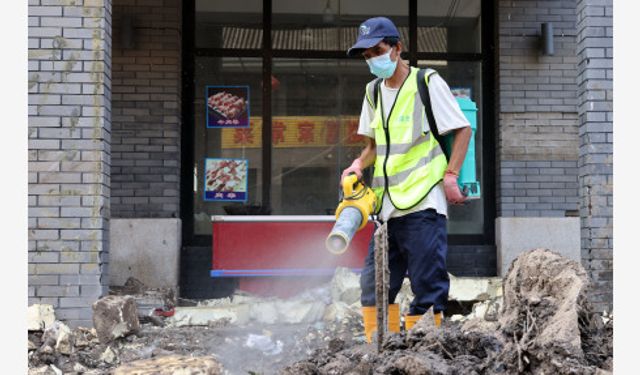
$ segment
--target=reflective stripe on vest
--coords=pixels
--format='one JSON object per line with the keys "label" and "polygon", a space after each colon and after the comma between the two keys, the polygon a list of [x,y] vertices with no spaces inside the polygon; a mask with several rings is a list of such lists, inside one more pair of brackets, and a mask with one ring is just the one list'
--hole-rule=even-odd
{"label": "reflective stripe on vest", "polygon": [[[447,161],[436,139],[429,133],[423,134],[423,121],[425,121],[424,108],[417,91],[416,76],[418,69],[412,67],[410,73],[403,83],[392,106],[388,120],[385,124],[382,114],[383,105],[391,105],[391,103],[382,103],[382,95],[378,92],[377,103],[373,120],[370,126],[374,129],[377,153],[372,184],[372,188],[377,198],[377,212],[381,210],[383,194],[387,189],[392,204],[399,210],[407,210],[420,203],[437,183],[441,181],[447,166]],[[367,86],[366,92],[367,100],[372,104],[375,81],[371,81]]]}

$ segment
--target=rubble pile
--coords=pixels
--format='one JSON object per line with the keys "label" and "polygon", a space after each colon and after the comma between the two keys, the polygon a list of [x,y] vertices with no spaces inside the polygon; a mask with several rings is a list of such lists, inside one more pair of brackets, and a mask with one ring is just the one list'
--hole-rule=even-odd
{"label": "rubble pile", "polygon": [[378,354],[374,345],[356,345],[349,347],[342,344],[319,350],[308,359],[286,367],[281,374],[506,374],[521,373],[544,374],[552,373],[567,374],[608,374],[612,369],[612,346],[613,316],[594,314],[586,297],[588,290],[588,279],[581,265],[546,249],[536,249],[524,253],[512,263],[504,284],[503,306],[499,300],[484,302],[475,306],[474,312],[462,323],[446,319],[441,329],[435,329],[431,319],[426,314],[409,332],[390,335],[385,342],[383,352]]}
{"label": "rubble pile", "polygon": [[[504,283],[496,278],[474,280],[452,277],[450,300],[476,303],[465,313],[446,318],[440,330],[434,327],[432,318],[426,315],[410,331],[387,336],[382,353],[376,353],[376,345],[365,344],[361,313],[359,277],[347,269],[338,269],[331,283],[288,299],[261,297],[239,292],[229,298],[200,301],[177,300],[169,293],[149,289],[135,279],[129,280],[124,288],[93,303],[95,328],[71,328],[56,319],[51,305],[34,305],[29,307],[28,339],[29,374],[275,374],[484,374],[541,373],[606,374],[612,369],[613,316],[593,313],[587,300],[588,280],[581,266],[548,250],[539,249],[524,253],[513,262]],[[413,296],[406,279],[397,300],[404,314]]]}

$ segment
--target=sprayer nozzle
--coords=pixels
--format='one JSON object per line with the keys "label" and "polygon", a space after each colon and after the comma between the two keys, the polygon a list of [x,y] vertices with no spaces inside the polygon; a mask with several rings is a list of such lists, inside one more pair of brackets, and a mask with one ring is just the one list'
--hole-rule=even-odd
{"label": "sprayer nozzle", "polygon": [[348,241],[345,235],[341,233],[331,233],[327,238],[326,242],[326,246],[328,251],[334,254],[343,254],[346,250],[348,245]]}

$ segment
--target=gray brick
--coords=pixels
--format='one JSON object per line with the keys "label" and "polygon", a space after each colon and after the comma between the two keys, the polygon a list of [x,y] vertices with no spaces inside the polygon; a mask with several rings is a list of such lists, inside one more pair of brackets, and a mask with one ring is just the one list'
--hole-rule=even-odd
{"label": "gray brick", "polygon": [[40,19],[41,25],[47,27],[51,26],[56,27],[82,27],[82,18],[64,17],[41,17]]}
{"label": "gray brick", "polygon": [[37,202],[38,206],[80,206],[80,197],[66,196],[39,196]]}
{"label": "gray brick", "polygon": [[[37,304],[49,304],[55,306],[58,304],[59,299],[56,297],[57,298],[37,297],[29,297],[28,300],[28,305]],[[58,318],[57,314],[56,313],[56,318]]]}
{"label": "gray brick", "polygon": [[79,296],[80,292],[78,286],[40,286],[36,288],[36,295],[39,297],[75,297]]}
{"label": "gray brick", "polygon": [[58,285],[59,281],[59,276],[57,275],[28,275],[28,285],[32,286],[47,285]]}
{"label": "gray brick", "polygon": [[29,16],[62,16],[62,7],[56,6],[29,6],[28,11]]}
{"label": "gray brick", "polygon": [[38,228],[43,229],[48,229],[46,228],[55,229],[63,229],[78,228],[80,225],[80,218],[38,218]]}
{"label": "gray brick", "polygon": [[40,172],[37,180],[41,183],[73,183],[81,181],[81,175],[77,173],[52,172],[51,172]]}
{"label": "gray brick", "polygon": [[66,308],[81,307],[90,308],[92,304],[97,299],[94,297],[68,297],[64,298],[60,298],[59,306],[62,308]]}
{"label": "gray brick", "polygon": [[98,214],[92,208],[82,207],[61,207],[61,217],[70,217],[75,218],[88,217],[92,217]]}
{"label": "gray brick", "polygon": [[102,272],[97,264],[81,264],[80,267],[80,272],[83,274],[99,274]]}
{"label": "gray brick", "polygon": [[85,240],[87,241],[80,241],[80,250],[82,251],[93,252],[97,252],[105,250],[105,249],[101,242],[94,241],[90,240]]}
{"label": "gray brick", "polygon": [[29,263],[57,263],[59,260],[59,254],[56,252],[47,252],[36,251],[28,253],[28,259]]}
{"label": "gray brick", "polygon": [[61,192],[66,194],[73,195],[78,195],[82,196],[100,194],[105,190],[102,187],[90,184],[85,183],[83,178],[83,184],[67,184],[61,185]]}
{"label": "gray brick", "polygon": [[68,251],[60,254],[60,263],[94,263],[98,262],[99,258],[98,253],[96,252],[72,251]]}
{"label": "gray brick", "polygon": [[75,251],[79,250],[79,243],[76,241],[64,241],[54,240],[56,241],[48,240],[43,240],[41,241],[37,241],[39,250],[40,249],[43,251]]}
{"label": "gray brick", "polygon": [[28,145],[29,149],[59,149],[60,147],[60,141],[58,140],[33,139],[32,139],[28,140]]}
{"label": "gray brick", "polygon": [[102,240],[103,235],[102,231],[96,230],[71,230],[62,229],[60,232],[61,239],[66,240],[88,240],[97,241]]}
{"label": "gray brick", "polygon": [[28,232],[28,238],[31,240],[49,240],[53,239],[54,240],[59,238],[59,231],[57,230],[48,230],[34,229],[30,229]]}
{"label": "gray brick", "polygon": [[79,285],[99,285],[100,281],[100,275],[84,275],[78,274],[76,275],[63,275],[59,276],[60,278],[60,284]]}
{"label": "gray brick", "polygon": [[62,264],[59,263],[55,264],[35,264],[36,274],[44,275],[47,274],[74,274],[78,273],[80,268],[78,264]]}

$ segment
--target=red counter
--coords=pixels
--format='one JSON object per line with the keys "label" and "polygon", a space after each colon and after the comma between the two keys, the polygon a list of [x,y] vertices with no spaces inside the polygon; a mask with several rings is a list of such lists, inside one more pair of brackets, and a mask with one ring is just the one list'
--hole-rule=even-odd
{"label": "red counter", "polygon": [[373,222],[369,222],[365,228],[357,232],[348,250],[341,255],[333,255],[326,250],[325,241],[335,222],[335,216],[273,216],[267,215],[255,216],[213,216],[212,268],[211,277],[240,277],[240,288],[264,294],[278,282],[286,285],[330,277],[338,266],[347,267],[359,272],[363,265],[374,228]]}

